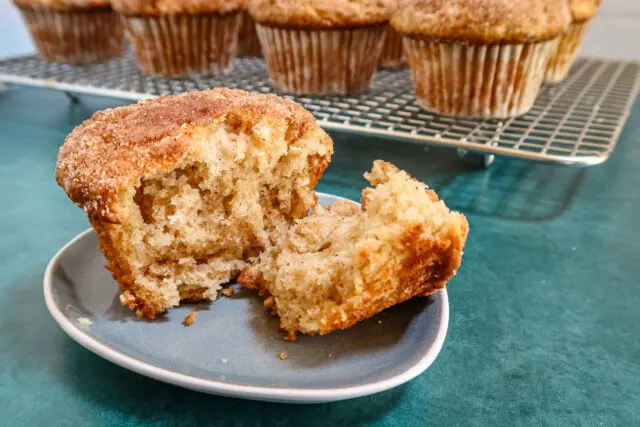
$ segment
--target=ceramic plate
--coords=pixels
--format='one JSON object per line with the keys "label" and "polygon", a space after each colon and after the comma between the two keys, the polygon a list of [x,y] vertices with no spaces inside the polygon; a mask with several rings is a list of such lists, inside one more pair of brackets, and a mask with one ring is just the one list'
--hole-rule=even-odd
{"label": "ceramic plate", "polygon": [[[447,293],[443,290],[430,297],[414,299],[387,310],[346,330],[315,337],[300,335],[296,342],[286,342],[277,330],[278,322],[262,308],[262,302],[255,292],[237,287],[235,295],[229,298],[223,297],[212,303],[189,305],[170,310],[168,314],[155,321],[137,319],[134,314],[120,304],[117,285],[105,267],[105,261],[99,250],[96,235],[92,230],[87,230],[68,243],[53,257],[46,270],[44,280],[44,294],[48,309],[65,332],[76,341],[99,356],[133,371],[163,381],[184,387],[214,394],[269,401],[308,403],[333,401],[373,394],[407,382],[427,369],[441,349],[447,330],[449,315]],[[182,322],[191,308],[197,308],[197,321],[188,328]],[[319,194],[320,203],[327,205],[340,198],[331,195]],[[277,356],[284,351],[289,355],[286,361]]]}

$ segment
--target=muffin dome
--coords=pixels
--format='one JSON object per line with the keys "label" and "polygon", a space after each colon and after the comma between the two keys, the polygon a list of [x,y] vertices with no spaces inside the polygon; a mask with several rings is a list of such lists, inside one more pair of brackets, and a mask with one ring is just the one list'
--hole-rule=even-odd
{"label": "muffin dome", "polygon": [[373,25],[383,23],[389,20],[391,15],[397,6],[397,0],[327,0],[323,1],[311,0],[250,0],[248,4],[248,10],[254,20],[262,24],[278,26],[290,26],[302,28],[331,28]]}
{"label": "muffin dome", "polygon": [[63,11],[83,9],[106,8],[110,6],[110,0],[14,0],[14,4],[19,7],[26,8],[43,8],[59,10]]}
{"label": "muffin dome", "polygon": [[537,42],[554,39],[567,30],[571,20],[568,6],[565,2],[553,0],[421,0],[402,6],[394,15],[390,23],[397,30],[407,36],[463,41],[475,43],[494,44]]}
{"label": "muffin dome", "polygon": [[162,15],[185,14],[218,13],[223,14],[238,11],[244,8],[247,0],[147,0],[112,0],[111,2],[115,10],[123,14],[140,15]]}

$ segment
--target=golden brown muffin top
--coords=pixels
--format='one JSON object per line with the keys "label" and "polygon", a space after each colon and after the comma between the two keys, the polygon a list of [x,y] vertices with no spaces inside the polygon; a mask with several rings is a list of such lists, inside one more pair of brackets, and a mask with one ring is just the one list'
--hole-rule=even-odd
{"label": "golden brown muffin top", "polygon": [[566,1],[549,0],[420,0],[401,6],[392,18],[391,25],[402,34],[409,36],[486,44],[501,43],[520,43],[550,40],[567,30],[571,19]]}
{"label": "golden brown muffin top", "polygon": [[133,105],[101,111],[74,129],[67,137],[59,152],[55,177],[72,201],[84,209],[90,218],[115,223],[120,221],[116,206],[119,193],[136,185],[141,178],[173,169],[188,152],[191,143],[217,126],[229,126],[232,132],[236,129],[252,129],[255,125],[266,126],[286,130],[285,138],[290,144],[307,134],[317,131],[320,138],[331,144],[330,138],[319,126],[313,116],[298,104],[275,96],[221,88],[145,100]]}
{"label": "golden brown muffin top", "polygon": [[583,22],[592,19],[596,15],[598,8],[601,3],[601,0],[569,0],[570,9],[574,22]]}
{"label": "golden brown muffin top", "polygon": [[397,6],[397,0],[260,0],[248,0],[248,11],[254,20],[265,25],[323,29],[373,25],[387,22]]}
{"label": "golden brown muffin top", "polygon": [[103,8],[110,7],[110,0],[13,0],[14,4],[19,7],[28,8],[46,8],[60,10],[74,10],[80,9]]}
{"label": "golden brown muffin top", "polygon": [[221,14],[234,12],[244,8],[247,0],[111,0],[113,8],[120,13],[128,15],[163,15],[186,14],[215,13]]}

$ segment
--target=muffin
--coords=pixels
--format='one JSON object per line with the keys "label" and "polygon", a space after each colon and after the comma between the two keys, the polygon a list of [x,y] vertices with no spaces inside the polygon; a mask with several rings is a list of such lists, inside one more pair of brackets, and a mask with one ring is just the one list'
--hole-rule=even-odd
{"label": "muffin", "polygon": [[403,37],[418,102],[425,109],[444,115],[486,118],[501,118],[523,114],[531,108],[544,78],[546,66],[558,42],[559,36],[567,30],[570,23],[570,14],[566,2],[555,0],[422,0],[402,6],[394,15],[390,23]]}
{"label": "muffin", "polygon": [[100,62],[121,56],[124,51],[124,31],[118,15],[111,9],[109,0],[14,0],[15,5],[19,8],[36,47],[39,56],[45,61],[79,65]]}
{"label": "muffin", "polygon": [[241,15],[241,20],[238,39],[237,55],[241,57],[258,57],[262,56],[262,53],[260,44],[253,19],[250,16],[248,12],[244,11]]}
{"label": "muffin", "polygon": [[558,45],[548,64],[545,77],[545,82],[553,83],[563,80],[567,75],[575,59],[581,44],[586,34],[591,19],[595,16],[601,1],[599,0],[569,0],[569,5],[572,17],[572,23],[568,31],[561,37]]}
{"label": "muffin", "polygon": [[128,36],[133,46],[142,72],[148,75],[170,77],[184,77],[190,75],[213,75],[225,72],[230,68],[235,57],[241,12],[246,4],[246,0],[117,0],[112,0],[113,8],[120,13]]}
{"label": "muffin", "polygon": [[287,233],[261,255],[259,262],[246,269],[237,280],[244,286],[259,289],[266,308],[279,316],[281,328],[288,332],[288,339],[294,340],[297,332],[312,334],[324,334],[349,327],[391,306],[416,296],[429,295],[443,288],[459,267],[468,230],[468,222],[462,214],[450,211],[435,193],[403,171],[388,163],[378,160],[365,177],[373,187],[365,189],[362,194],[362,208],[350,201],[338,201],[326,209],[317,206],[310,216],[295,221]]}
{"label": "muffin", "polygon": [[256,27],[271,79],[278,90],[298,94],[344,94],[362,91],[369,87],[373,78],[384,39],[385,26],[395,6],[396,0],[329,0],[325,1],[305,0],[250,0],[248,6],[250,15],[257,23]]}
{"label": "muffin", "polygon": [[272,234],[280,233],[317,203],[313,189],[329,162],[333,147],[330,137],[320,128],[311,114],[295,103],[273,96],[226,89],[216,89],[148,100],[136,104],[99,112],[72,131],[60,149],[55,177],[72,201],[84,209],[97,236],[107,264],[121,290],[120,301],[141,316],[153,318],[183,301],[214,300],[221,285],[232,279],[268,245]]}

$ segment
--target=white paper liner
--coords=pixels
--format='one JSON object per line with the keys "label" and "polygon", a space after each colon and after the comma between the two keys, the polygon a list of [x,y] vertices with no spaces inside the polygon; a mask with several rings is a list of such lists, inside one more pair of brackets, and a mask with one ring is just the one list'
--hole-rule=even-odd
{"label": "white paper liner", "polygon": [[124,52],[124,31],[119,16],[109,8],[98,8],[83,10],[62,11],[46,8],[20,8],[22,15],[29,30],[40,57],[47,61],[71,64],[85,64],[99,62],[121,56]]}
{"label": "white paper liner", "polygon": [[275,86],[281,91],[300,94],[343,94],[359,92],[369,87],[375,73],[384,37],[384,26],[375,26],[351,29],[317,30],[271,27],[257,24],[256,27],[271,78]]}
{"label": "white paper liner", "polygon": [[573,23],[568,32],[562,36],[554,53],[551,57],[547,66],[545,78],[545,82],[550,83],[558,82],[564,79],[567,75],[577,55],[580,46],[585,37],[589,25],[589,21],[579,23]]}
{"label": "white paper liner", "polygon": [[404,41],[411,70],[418,103],[425,109],[441,114],[455,116],[489,118],[504,118],[523,114],[531,108],[542,84],[547,63],[557,43],[557,39],[545,42],[508,45],[488,45],[449,43],[405,37]]}
{"label": "white paper liner", "polygon": [[140,68],[146,75],[157,75],[167,77],[181,77],[189,75],[215,75],[227,71],[231,66],[236,54],[238,30],[240,19],[240,12],[223,15],[208,14],[153,16],[124,16],[123,21],[137,57]]}

